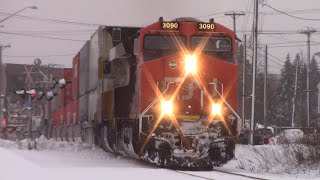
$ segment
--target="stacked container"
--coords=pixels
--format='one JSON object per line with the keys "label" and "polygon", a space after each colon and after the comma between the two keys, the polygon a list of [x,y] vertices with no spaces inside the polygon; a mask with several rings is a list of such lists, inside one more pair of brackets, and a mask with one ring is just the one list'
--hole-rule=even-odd
{"label": "stacked container", "polygon": [[72,100],[77,100],[79,96],[79,76],[80,60],[80,53],[79,51],[73,59],[72,76]]}
{"label": "stacked container", "polygon": [[76,56],[73,58],[72,79],[72,95],[71,112],[72,112],[71,117],[72,124],[76,124],[78,121],[78,107],[79,89],[79,77],[80,59],[80,52],[78,52]]}
{"label": "stacked container", "polygon": [[[72,91],[72,83],[70,84],[66,84],[64,88],[63,87],[64,95],[64,105],[65,105],[72,102],[72,96],[73,98]],[[73,70],[71,69],[64,69],[64,79],[68,81],[72,81],[73,74]]]}
{"label": "stacked container", "polygon": [[88,107],[88,111],[89,115],[88,116],[89,120],[94,121],[96,116],[98,118],[95,120],[101,120],[101,96],[103,84],[104,75],[103,74],[103,67],[104,63],[107,59],[107,54],[112,47],[113,47],[112,38],[110,34],[105,26],[100,26],[98,30],[91,36],[90,47],[90,52],[89,75],[89,80],[90,78],[89,87],[90,92],[89,97],[89,104],[92,105]]}
{"label": "stacked container", "polygon": [[[61,90],[63,91],[62,95],[63,101],[63,125],[67,125],[68,126],[70,125],[71,113],[72,94],[72,84],[67,83],[69,84],[64,85],[66,86]],[[63,76],[66,81],[72,81],[73,73],[72,69],[64,69],[64,74]]]}
{"label": "stacked container", "polygon": [[81,121],[87,121],[88,119],[88,102],[89,94],[88,96],[89,90],[89,69],[90,49],[90,41],[87,41],[80,51],[80,56],[79,79],[79,91],[78,106],[78,120]]}

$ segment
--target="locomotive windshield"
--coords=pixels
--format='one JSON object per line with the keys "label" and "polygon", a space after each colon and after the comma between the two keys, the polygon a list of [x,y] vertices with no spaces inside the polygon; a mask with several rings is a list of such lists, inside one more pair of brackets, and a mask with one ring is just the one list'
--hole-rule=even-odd
{"label": "locomotive windshield", "polygon": [[183,35],[178,36],[168,35],[146,35],[144,38],[144,60],[146,61],[154,59],[171,55],[179,52],[178,43],[185,45],[187,40],[186,36],[181,36]]}
{"label": "locomotive windshield", "polygon": [[200,44],[205,43],[205,45],[203,48],[203,53],[215,56],[220,58],[229,62],[233,62],[232,49],[232,42],[230,38],[229,37],[225,37],[219,36],[220,37],[201,36],[192,36],[191,39],[191,49],[193,49],[193,50],[200,46]]}

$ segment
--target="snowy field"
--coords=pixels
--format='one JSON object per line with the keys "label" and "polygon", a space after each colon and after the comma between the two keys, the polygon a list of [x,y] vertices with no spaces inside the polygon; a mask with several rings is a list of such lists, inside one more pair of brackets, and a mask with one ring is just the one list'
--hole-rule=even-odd
{"label": "snowy field", "polygon": [[[66,179],[89,180],[101,179],[110,180],[144,179],[153,180],[173,180],[182,179],[186,180],[193,179],[215,179],[220,180],[232,179],[241,180],[250,178],[245,176],[255,177],[265,179],[315,179],[320,176],[318,170],[303,171],[306,173],[297,172],[294,174],[289,174],[281,170],[281,164],[277,167],[271,167],[273,174],[268,174],[260,170],[259,159],[254,153],[255,150],[248,146],[237,146],[236,154],[237,159],[233,160],[223,167],[214,168],[219,171],[177,171],[166,169],[157,168],[144,163],[107,153],[99,148],[93,148],[81,143],[56,142],[52,140],[47,140],[41,137],[38,141],[38,150],[27,150],[27,140],[18,143],[10,141],[0,140],[0,180],[62,180]],[[273,146],[258,147],[264,150],[269,147],[276,148],[274,144]],[[234,174],[228,174],[223,172],[234,173]],[[241,174],[241,176],[235,174]]]}

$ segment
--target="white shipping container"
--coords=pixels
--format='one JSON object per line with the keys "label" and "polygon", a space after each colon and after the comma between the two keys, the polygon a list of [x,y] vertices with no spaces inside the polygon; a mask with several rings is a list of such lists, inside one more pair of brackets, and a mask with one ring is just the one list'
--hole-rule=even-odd
{"label": "white shipping container", "polygon": [[89,74],[89,91],[94,90],[97,88],[99,79],[98,77],[99,69],[99,61],[104,61],[108,59],[109,50],[113,47],[112,38],[110,34],[105,26],[100,26],[98,30],[91,36],[90,45],[90,53]]}
{"label": "white shipping container", "polygon": [[95,119],[95,114],[97,114],[98,108],[98,92],[96,89],[95,91],[91,91],[89,94],[88,111],[88,117],[89,121],[94,121]]}
{"label": "white shipping container", "polygon": [[99,50],[99,36],[100,28],[91,36],[90,45],[90,53],[89,70],[89,91],[93,90],[97,87],[98,79],[98,68]]}
{"label": "white shipping container", "polygon": [[80,56],[79,79],[79,96],[81,96],[88,92],[89,86],[89,71],[90,53],[90,41],[87,41],[83,47],[81,48],[80,52]]}
{"label": "white shipping container", "polygon": [[89,95],[87,94],[86,94],[82,96],[81,95],[78,101],[78,120],[81,121],[87,121],[88,119],[88,99]]}

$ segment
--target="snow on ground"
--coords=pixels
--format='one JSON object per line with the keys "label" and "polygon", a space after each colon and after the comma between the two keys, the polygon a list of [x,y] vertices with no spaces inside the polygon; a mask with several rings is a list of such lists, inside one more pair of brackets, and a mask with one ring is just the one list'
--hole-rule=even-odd
{"label": "snow on ground", "polygon": [[268,177],[284,178],[295,179],[312,179],[317,178],[320,180],[320,169],[317,168],[311,169],[300,167],[295,167],[296,162],[290,161],[286,158],[283,157],[288,156],[289,152],[284,148],[283,148],[278,145],[266,145],[254,146],[254,147],[246,145],[237,145],[236,150],[236,159],[231,161],[222,168],[226,169],[235,170],[246,173],[251,172],[258,174],[263,174]]}
{"label": "snow on ground", "polygon": [[[196,175],[213,179],[235,179],[240,180],[248,178],[213,171],[189,171],[177,172],[172,170],[157,168],[148,164],[107,153],[101,149],[96,147],[91,147],[85,144],[78,142],[74,143],[66,142],[57,142],[53,140],[47,140],[42,137],[38,140],[37,146],[38,150],[27,150],[27,140],[16,142],[0,140],[0,180],[56,180],[75,179],[79,180],[112,179],[122,180],[143,179],[158,180],[163,179],[170,180],[185,179],[183,180],[202,179],[191,175]],[[245,159],[255,162],[255,158],[253,154],[250,146],[237,146],[236,154],[238,160],[233,160],[223,167],[215,169],[269,179],[290,179],[315,178],[316,174],[307,173],[308,175],[298,174],[300,175],[291,175],[267,174],[262,171],[256,171],[250,172],[250,165],[242,165]],[[255,166],[257,169],[259,166]]]}

